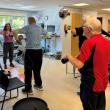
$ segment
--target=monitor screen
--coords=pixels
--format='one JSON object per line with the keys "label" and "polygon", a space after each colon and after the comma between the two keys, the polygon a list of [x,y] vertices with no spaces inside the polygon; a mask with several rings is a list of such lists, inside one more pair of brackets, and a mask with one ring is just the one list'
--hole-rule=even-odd
{"label": "monitor screen", "polygon": [[47,31],[50,32],[54,33],[55,31],[55,25],[47,25]]}

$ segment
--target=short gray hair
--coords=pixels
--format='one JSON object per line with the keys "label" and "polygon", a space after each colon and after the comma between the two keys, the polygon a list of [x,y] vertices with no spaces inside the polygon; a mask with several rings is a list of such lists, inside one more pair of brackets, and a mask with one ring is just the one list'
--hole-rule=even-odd
{"label": "short gray hair", "polygon": [[31,24],[36,23],[36,21],[34,17],[28,17],[28,23]]}
{"label": "short gray hair", "polygon": [[84,24],[83,25],[91,29],[91,31],[93,34],[98,33],[102,32],[101,31],[101,22],[96,18],[90,16],[89,15],[86,19]]}

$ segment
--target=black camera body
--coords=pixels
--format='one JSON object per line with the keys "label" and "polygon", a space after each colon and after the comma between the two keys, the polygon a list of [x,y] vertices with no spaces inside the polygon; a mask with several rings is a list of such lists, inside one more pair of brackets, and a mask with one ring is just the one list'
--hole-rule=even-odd
{"label": "black camera body", "polygon": [[59,13],[59,17],[62,18],[64,18],[68,16],[69,14],[70,16],[70,14],[67,9],[63,8],[61,9],[60,9]]}

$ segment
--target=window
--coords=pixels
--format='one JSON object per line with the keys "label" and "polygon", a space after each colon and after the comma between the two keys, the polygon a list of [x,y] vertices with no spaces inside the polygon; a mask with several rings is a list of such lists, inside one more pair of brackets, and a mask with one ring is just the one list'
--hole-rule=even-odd
{"label": "window", "polygon": [[22,28],[24,25],[24,17],[18,16],[20,17],[13,16],[12,19],[12,28],[15,29]]}
{"label": "window", "polygon": [[4,29],[3,28],[6,23],[10,23],[11,21],[11,17],[9,16],[0,16],[0,29]]}
{"label": "window", "polygon": [[[4,27],[6,23],[10,23],[13,30],[20,28],[24,26],[24,21],[25,23],[24,18],[23,16],[4,16],[6,15],[2,16],[1,14],[0,19],[0,29],[1,31]],[[3,35],[0,35],[0,46],[2,41],[3,43]]]}
{"label": "window", "polygon": [[6,23],[10,23],[12,27],[12,29],[16,29],[20,28],[24,26],[24,17],[22,16],[0,16],[0,29],[4,29],[2,28],[4,27]]}

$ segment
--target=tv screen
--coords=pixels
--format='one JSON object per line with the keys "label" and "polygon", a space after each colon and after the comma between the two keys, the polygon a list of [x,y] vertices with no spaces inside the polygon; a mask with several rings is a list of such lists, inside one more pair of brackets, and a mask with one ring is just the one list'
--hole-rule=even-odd
{"label": "tv screen", "polygon": [[55,31],[55,25],[47,25],[47,31],[50,32],[54,33]]}

